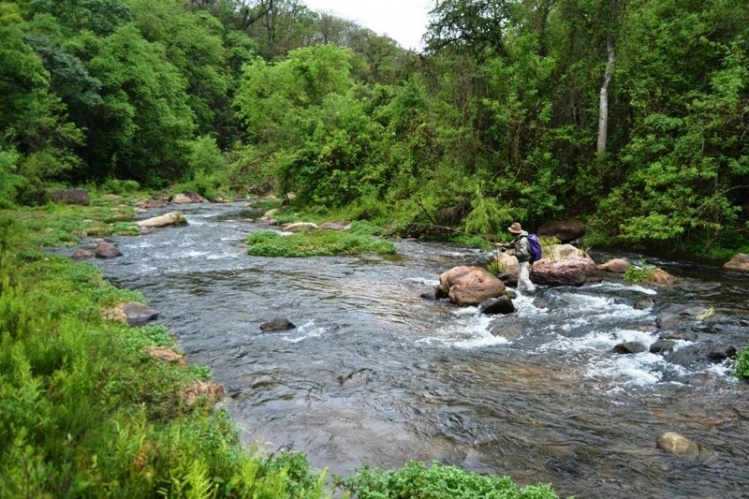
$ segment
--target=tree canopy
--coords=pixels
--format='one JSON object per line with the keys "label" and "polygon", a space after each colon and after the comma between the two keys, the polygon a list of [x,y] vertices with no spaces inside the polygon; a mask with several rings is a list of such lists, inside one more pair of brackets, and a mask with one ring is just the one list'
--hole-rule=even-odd
{"label": "tree canopy", "polygon": [[423,54],[404,50],[394,41],[344,19],[312,11],[297,0],[64,0],[0,1],[0,176],[11,199],[22,203],[25,192],[48,182],[100,182],[110,178],[131,179],[153,188],[186,181],[201,189],[296,191],[297,202],[311,208],[348,209],[351,216],[390,216],[412,229],[419,224],[449,226],[466,233],[491,234],[516,218],[533,227],[554,218],[582,219],[601,243],[643,243],[655,248],[688,250],[699,252],[746,249],[749,238],[749,164],[747,147],[749,120],[749,4],[714,0],[441,0],[431,10]]}

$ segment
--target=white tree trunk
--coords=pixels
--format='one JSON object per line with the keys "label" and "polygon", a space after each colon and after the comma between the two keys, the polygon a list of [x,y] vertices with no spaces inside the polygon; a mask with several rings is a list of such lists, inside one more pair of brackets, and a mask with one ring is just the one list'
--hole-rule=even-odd
{"label": "white tree trunk", "polygon": [[599,111],[599,122],[597,146],[597,153],[600,154],[606,153],[608,121],[608,91],[615,70],[616,60],[613,37],[609,36],[607,39],[607,45],[608,59],[604,75],[603,83],[600,90]]}

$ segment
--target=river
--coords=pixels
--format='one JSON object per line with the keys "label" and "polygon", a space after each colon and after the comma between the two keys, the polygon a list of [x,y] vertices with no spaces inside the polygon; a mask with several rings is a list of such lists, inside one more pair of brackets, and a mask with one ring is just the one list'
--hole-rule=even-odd
{"label": "river", "polygon": [[[729,362],[710,362],[703,353],[713,346],[749,344],[749,273],[727,272],[717,266],[630,254],[590,253],[599,264],[616,255],[657,265],[680,279],[677,285],[665,290],[629,284],[616,277],[580,287],[540,287],[535,296],[517,296],[515,314],[488,318],[475,309],[419,297],[437,284],[439,274],[456,265],[473,264],[485,257],[481,252],[456,245],[410,241],[397,242],[397,255],[291,259],[248,257],[243,240],[250,232],[269,228],[263,223],[247,221],[258,216],[240,203],[180,206],[189,226],[163,229],[145,236],[112,238],[124,256],[97,262],[108,280],[119,287],[140,291],[160,313],[159,321],[172,331],[190,362],[211,366],[213,380],[225,386],[230,396],[225,405],[249,446],[253,441],[272,451],[282,448],[306,452],[312,465],[343,477],[362,465],[392,469],[411,459],[441,462],[479,473],[509,476],[520,484],[549,482],[562,497],[743,498],[749,494],[749,385],[732,377]],[[656,318],[664,310],[680,305],[713,307],[715,314],[706,320],[679,323],[697,335],[697,341],[678,341],[676,353],[623,355],[612,352],[622,341],[639,341],[648,346],[657,340]],[[700,456],[691,459],[669,456],[656,446],[659,434],[675,431],[699,444]],[[298,327],[282,333],[261,333],[260,324],[276,317],[286,317]],[[655,305],[640,311],[632,304],[639,298],[650,297]]]}

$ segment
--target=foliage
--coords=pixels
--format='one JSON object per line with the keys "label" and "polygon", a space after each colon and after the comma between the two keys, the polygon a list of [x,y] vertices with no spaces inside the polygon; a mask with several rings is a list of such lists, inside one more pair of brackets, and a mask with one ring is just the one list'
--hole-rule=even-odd
{"label": "foliage", "polygon": [[734,368],[736,376],[743,379],[749,379],[749,346],[740,351],[737,355],[735,361],[735,368]]}
{"label": "foliage", "polygon": [[499,263],[498,259],[494,259],[487,264],[487,271],[496,276],[503,274],[506,270],[503,264]]}
{"label": "foliage", "polygon": [[643,283],[657,270],[655,266],[645,264],[644,262],[639,262],[639,264],[634,264],[628,267],[624,275],[624,281],[632,283]]}
{"label": "foliage", "polygon": [[408,497],[424,499],[463,499],[494,498],[498,499],[523,498],[531,499],[556,498],[556,495],[548,485],[538,485],[521,488],[516,485],[507,477],[491,477],[463,471],[458,468],[435,462],[428,466],[419,461],[410,461],[403,467],[394,471],[384,471],[378,468],[372,469],[365,467],[358,469],[349,479],[339,480],[340,485],[361,499],[380,499]]}
{"label": "foliage", "polygon": [[247,253],[254,256],[296,257],[351,255],[366,253],[394,254],[396,250],[393,243],[367,235],[354,234],[343,231],[334,231],[312,230],[283,236],[278,231],[255,231],[244,240],[249,246]]}
{"label": "foliage", "polygon": [[88,117],[89,164],[107,165],[106,173],[133,179],[143,183],[158,183],[159,179],[179,177],[185,170],[189,151],[187,139],[195,128],[194,118],[185,93],[185,81],[175,66],[168,61],[163,46],[147,42],[134,26],[126,25],[102,41],[97,53],[90,63],[90,70],[102,83],[102,96],[104,103],[100,112]]}
{"label": "foliage", "polygon": [[19,156],[17,152],[13,150],[4,150],[0,147],[0,209],[5,208],[10,208],[17,199],[17,195],[25,183],[25,178],[17,174],[17,163]]}
{"label": "foliage", "polygon": [[[51,183],[129,181],[154,189],[178,184],[210,197],[234,193],[256,195],[296,193],[299,210],[326,209],[429,237],[445,237],[457,231],[490,236],[512,219],[534,228],[554,218],[588,220],[596,246],[629,244],[722,258],[749,245],[749,225],[745,200],[749,192],[747,121],[749,77],[749,9],[723,1],[637,0],[622,2],[448,0],[433,5],[423,54],[405,53],[392,40],[334,16],[314,12],[296,0],[253,1],[29,0],[21,2],[0,1],[0,176],[3,204],[33,202],[37,190]],[[600,119],[607,118],[605,150],[599,151]],[[607,99],[601,92],[607,74]]]}
{"label": "foliage", "polygon": [[[104,318],[100,310],[138,298],[131,292],[118,290],[104,282],[96,266],[46,254],[23,262],[14,256],[27,252],[31,231],[43,228],[43,224],[33,227],[3,218],[0,222],[0,439],[4,444],[0,450],[0,490],[9,497],[102,496],[133,497],[180,496],[325,498],[325,474],[312,471],[303,455],[284,453],[266,456],[244,448],[225,412],[214,409],[206,399],[191,406],[179,396],[181,391],[210,374],[208,369],[153,359],[145,349],[150,346],[175,347],[175,340],[163,325],[134,328]],[[39,212],[24,217],[14,211],[13,216],[27,221]]]}

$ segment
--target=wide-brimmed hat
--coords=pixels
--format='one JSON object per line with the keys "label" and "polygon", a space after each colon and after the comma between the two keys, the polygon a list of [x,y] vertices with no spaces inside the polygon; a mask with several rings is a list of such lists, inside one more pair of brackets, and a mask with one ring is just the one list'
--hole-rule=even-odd
{"label": "wide-brimmed hat", "polygon": [[522,231],[521,224],[516,222],[515,221],[508,229],[508,231],[514,234],[520,234]]}

